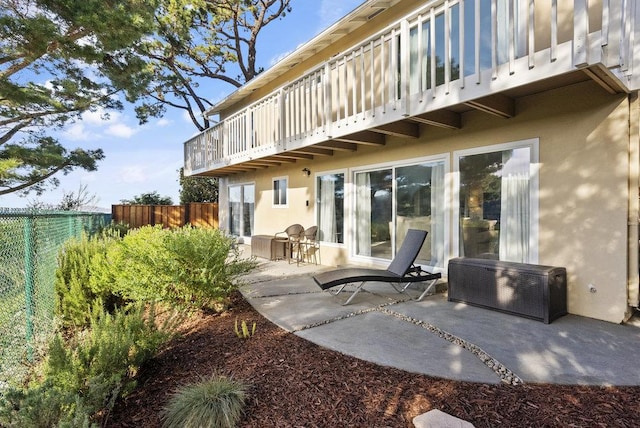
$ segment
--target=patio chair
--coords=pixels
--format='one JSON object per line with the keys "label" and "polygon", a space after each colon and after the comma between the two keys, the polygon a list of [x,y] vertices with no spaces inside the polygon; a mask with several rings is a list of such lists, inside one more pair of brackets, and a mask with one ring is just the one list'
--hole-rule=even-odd
{"label": "patio chair", "polygon": [[317,234],[318,226],[312,226],[304,230],[303,234],[303,238],[300,243],[302,253],[301,261],[306,261],[310,263],[312,262],[317,265],[318,264],[319,252],[320,247],[317,238]]}
{"label": "patio chair", "polygon": [[300,259],[300,243],[304,229],[303,225],[297,224],[293,224],[281,232],[277,232],[274,236],[274,240],[278,242],[283,242],[284,246],[285,258],[289,257],[288,258],[290,264],[293,257],[294,252],[296,252],[296,260]]}
{"label": "patio chair", "polygon": [[[338,286],[340,287],[330,294],[337,295],[349,284],[359,283],[352,294],[342,305],[348,305],[358,293],[363,290],[364,284],[368,282],[388,282],[397,292],[406,294],[416,301],[422,300],[441,277],[441,273],[430,273],[422,270],[419,266],[415,266],[414,263],[427,235],[426,231],[413,229],[409,229],[401,247],[387,269],[355,268],[347,268],[321,273],[312,277],[323,291]],[[430,282],[420,296],[416,298],[411,297],[407,290],[410,285],[419,282]]]}

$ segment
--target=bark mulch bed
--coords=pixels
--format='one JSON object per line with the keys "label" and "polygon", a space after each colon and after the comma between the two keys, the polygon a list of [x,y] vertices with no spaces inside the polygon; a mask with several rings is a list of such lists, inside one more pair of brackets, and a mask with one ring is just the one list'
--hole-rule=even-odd
{"label": "bark mulch bed", "polygon": [[[234,298],[231,310],[223,315],[201,314],[185,323],[180,336],[139,372],[138,387],[117,404],[103,426],[118,428],[161,426],[160,412],[176,388],[215,374],[229,375],[250,385],[250,395],[241,427],[413,427],[412,418],[435,408],[472,423],[477,427],[640,427],[640,387],[596,387],[531,384],[516,386],[468,383],[415,374],[377,365],[325,349],[280,329],[257,313],[238,293]],[[233,326],[236,319],[257,323],[256,335],[249,339],[240,339],[235,335]]]}

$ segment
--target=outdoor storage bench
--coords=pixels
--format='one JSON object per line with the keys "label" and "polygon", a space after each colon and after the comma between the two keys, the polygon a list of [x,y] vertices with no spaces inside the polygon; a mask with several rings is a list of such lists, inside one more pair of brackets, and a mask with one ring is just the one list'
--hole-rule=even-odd
{"label": "outdoor storage bench", "polygon": [[491,309],[542,321],[547,324],[567,313],[567,289],[566,268],[545,266],[485,259],[465,258],[455,258],[449,261],[448,272],[448,300],[466,303],[472,305]]}

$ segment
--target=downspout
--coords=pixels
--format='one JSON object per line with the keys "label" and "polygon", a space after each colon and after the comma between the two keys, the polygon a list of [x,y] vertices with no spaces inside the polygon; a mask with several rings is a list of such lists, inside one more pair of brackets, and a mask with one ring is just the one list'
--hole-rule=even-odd
{"label": "downspout", "polygon": [[640,202],[639,194],[640,186],[640,101],[638,97],[638,93],[634,92],[629,97],[629,173],[628,192],[629,196],[628,205],[628,277],[627,281],[628,303],[630,307],[638,308],[640,296],[639,261],[640,254],[639,249],[639,228]]}

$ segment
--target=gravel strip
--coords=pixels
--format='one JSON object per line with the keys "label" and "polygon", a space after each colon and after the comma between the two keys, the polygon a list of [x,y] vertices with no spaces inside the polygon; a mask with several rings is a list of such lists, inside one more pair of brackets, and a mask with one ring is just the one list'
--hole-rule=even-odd
{"label": "gravel strip", "polygon": [[386,314],[421,327],[452,343],[457,345],[470,352],[477,357],[488,367],[496,373],[503,383],[514,385],[519,385],[523,384],[522,379],[500,362],[476,345],[445,331],[431,324],[402,314],[385,308],[380,308],[379,311]]}

